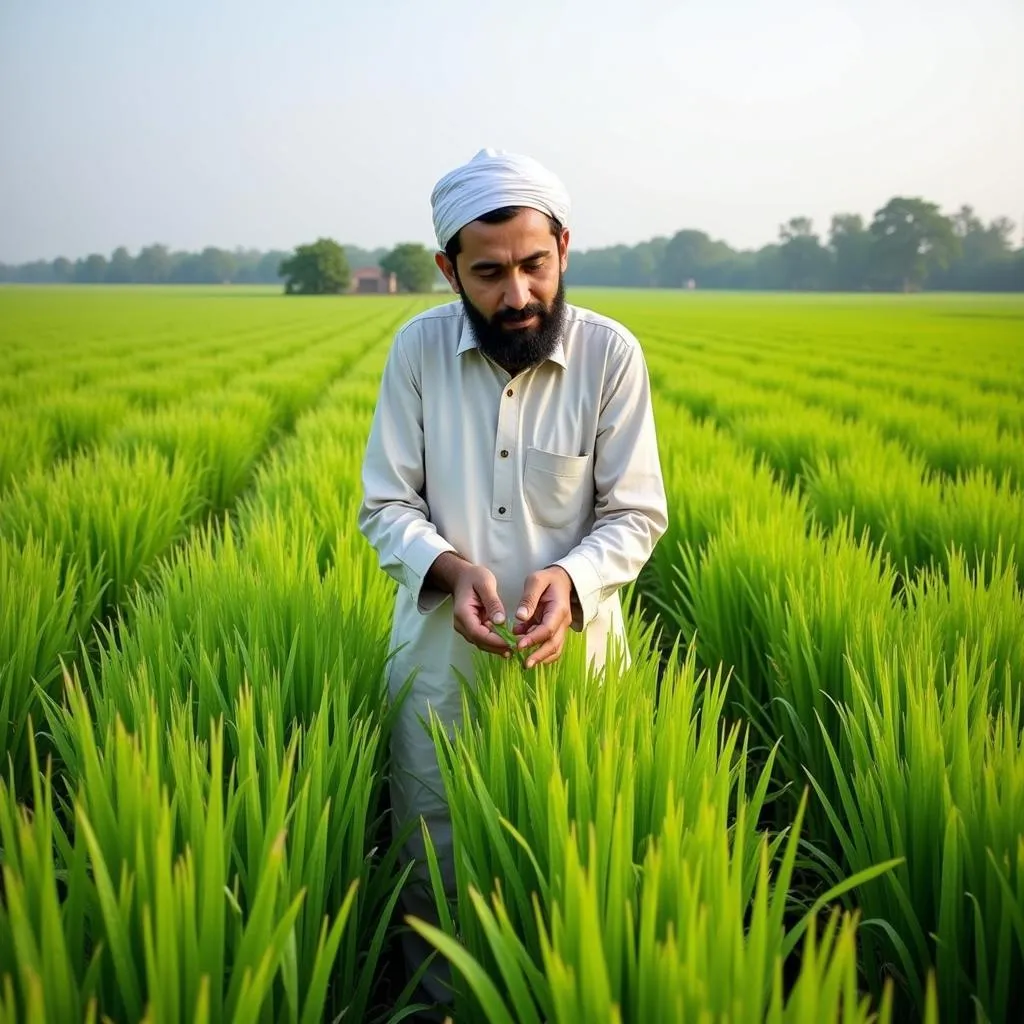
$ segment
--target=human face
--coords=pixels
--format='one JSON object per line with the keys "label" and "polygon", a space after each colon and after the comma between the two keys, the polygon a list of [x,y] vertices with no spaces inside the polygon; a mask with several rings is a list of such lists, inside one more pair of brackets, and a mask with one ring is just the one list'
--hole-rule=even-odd
{"label": "human face", "polygon": [[478,221],[464,227],[460,234],[461,249],[454,267],[443,254],[438,254],[438,264],[460,296],[481,349],[513,374],[549,356],[557,345],[564,314],[564,271],[567,264],[568,231],[563,229],[556,239],[546,215],[529,208],[504,223],[488,224]]}

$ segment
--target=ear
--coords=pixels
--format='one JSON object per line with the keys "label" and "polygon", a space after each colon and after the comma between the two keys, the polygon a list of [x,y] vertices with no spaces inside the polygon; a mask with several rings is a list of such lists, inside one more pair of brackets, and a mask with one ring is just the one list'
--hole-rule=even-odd
{"label": "ear", "polygon": [[453,265],[443,250],[438,250],[435,254],[435,262],[438,267],[452,288],[457,294],[460,290]]}
{"label": "ear", "polygon": [[560,263],[563,274],[567,268],[568,260],[570,233],[568,228],[563,228],[559,237]]}

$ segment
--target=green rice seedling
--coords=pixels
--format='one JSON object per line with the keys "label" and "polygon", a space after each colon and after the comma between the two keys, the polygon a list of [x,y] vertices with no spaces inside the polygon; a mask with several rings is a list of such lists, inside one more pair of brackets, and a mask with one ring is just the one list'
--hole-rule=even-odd
{"label": "green rice seedling", "polygon": [[822,454],[807,467],[801,486],[815,520],[828,529],[834,529],[845,519],[858,528],[866,529],[873,545],[886,552],[905,578],[912,578],[914,570],[941,564],[945,540],[942,521],[942,490],[920,453],[907,452],[897,443],[883,441],[876,435],[866,432],[862,442],[840,460]]}
{"label": "green rice seedling", "polygon": [[[651,656],[642,655],[628,668],[614,661],[599,680],[588,675],[575,648],[564,664],[525,675],[510,665],[484,673],[474,695],[464,698],[463,725],[451,739],[435,715],[431,724],[453,817],[459,909],[450,912],[437,871],[432,872],[439,925],[412,918],[410,924],[448,958],[465,982],[457,987],[455,1015],[458,1020],[684,1020],[692,1013],[738,1020],[768,1019],[770,1005],[784,1002],[783,965],[818,911],[839,894],[889,866],[878,867],[828,893],[799,921],[791,922],[790,888],[803,806],[783,851],[786,834],[771,838],[756,831],[772,768],[765,766],[751,793],[746,788],[746,748],[738,746],[739,726],[726,727],[721,718],[725,689],[721,679],[699,680],[692,658],[671,661],[656,699]],[[850,921],[845,923],[843,951],[832,964],[831,930],[817,971],[843,974],[841,993],[829,991],[821,975],[804,981],[805,996],[869,1020],[856,983],[857,960]],[[782,855],[772,889],[768,868]],[[508,991],[512,1004],[506,1007],[498,991]],[[698,688],[707,683],[698,711]]]}
{"label": "green rice seedling", "polygon": [[[897,617],[890,600],[897,581],[892,567],[846,524],[825,537],[810,536],[805,559],[782,570],[780,577],[761,580],[750,576],[751,617],[766,640],[764,690],[755,689],[738,680],[744,710],[768,742],[781,737],[777,775],[780,780],[797,780],[805,770],[831,783],[830,761],[823,735],[835,735],[840,723],[836,710],[855,696],[848,654],[870,616],[879,621]],[[829,834],[828,818],[816,800],[807,811],[812,841]],[[839,791],[834,785],[825,792],[835,802]],[[782,805],[791,809],[795,796]],[[728,561],[719,570],[727,571]]]}
{"label": "green rice seedling", "polygon": [[693,642],[701,665],[713,669],[721,664],[736,676],[752,708],[765,705],[769,691],[771,638],[767,608],[774,594],[788,593],[787,579],[806,579],[811,566],[821,561],[820,536],[808,537],[800,499],[790,494],[784,502],[765,509],[765,515],[752,519],[741,505],[737,505],[699,552],[680,546],[675,567],[676,584],[662,605],[667,621],[689,642]]}
{"label": "green rice seedling", "polygon": [[[338,951],[355,903],[364,854],[361,848],[351,874],[346,822],[358,831],[366,821],[369,791],[365,770],[339,780],[337,773],[374,759],[371,735],[345,716],[335,755],[326,748],[326,733],[277,742],[272,723],[262,730],[270,742],[257,753],[252,704],[247,692],[241,693],[231,721],[242,753],[236,761],[226,759],[223,721],[212,722],[205,742],[195,738],[190,714],[180,702],[168,723],[151,704],[138,732],[131,735],[118,720],[104,733],[93,727],[84,691],[72,686],[62,713],[62,737],[77,748],[79,773],[66,802],[66,813],[74,822],[74,848],[63,834],[55,837],[61,859],[72,872],[68,920],[76,925],[75,949],[107,950],[93,973],[99,1010],[109,1018],[139,1020],[144,1010],[156,1020],[190,1020],[200,1011],[215,1019],[311,1021],[323,1019]],[[88,853],[88,875],[80,846],[82,840]]]}
{"label": "green rice seedling", "polygon": [[961,550],[974,568],[995,565],[994,560],[1002,550],[1017,563],[1019,586],[1024,587],[1024,492],[1015,489],[1007,476],[996,478],[986,470],[975,470],[953,480],[945,481],[942,488],[942,520],[939,528],[946,543],[944,555],[951,545]]}
{"label": "green rice seedling", "polygon": [[152,447],[160,451],[172,466],[177,462],[185,462],[200,478],[200,488],[206,509],[215,515],[229,508],[250,482],[258,459],[271,442],[276,424],[274,407],[269,399],[247,390],[208,394],[131,417],[111,436],[109,444],[114,449],[129,452]]}
{"label": "green rice seedling", "polygon": [[[745,900],[741,880],[747,869],[738,850],[730,846],[728,829],[707,805],[692,828],[681,828],[676,806],[671,807],[657,836],[652,837],[639,866],[630,863],[614,831],[612,858],[621,884],[604,890],[592,863],[586,864],[575,840],[566,845],[564,866],[559,869],[559,895],[548,910],[534,899],[542,952],[538,961],[510,920],[500,885],[489,898],[470,886],[468,912],[478,919],[496,968],[488,971],[475,951],[441,928],[414,917],[410,925],[449,959],[460,982],[457,1019],[468,1021],[636,1022],[704,1019],[735,1022],[860,1021],[881,1024],[893,1020],[888,988],[875,1010],[858,985],[857,916],[832,913],[821,926],[812,911],[795,927],[786,929],[783,917],[799,831],[795,824],[779,876],[770,878],[767,838],[758,848],[756,886],[751,898]],[[789,949],[799,949],[799,965],[789,978],[785,966]],[[933,1005],[921,1020],[937,1024]],[[591,826],[591,847],[599,845]]]}
{"label": "green rice seedling", "polygon": [[767,460],[775,468],[790,487],[796,486],[803,474],[807,464],[822,456],[841,460],[861,443],[864,428],[838,421],[828,412],[790,400],[775,403],[768,409],[735,418],[730,430],[739,442]]}
{"label": "green rice seedling", "polygon": [[980,565],[969,559],[957,547],[950,547],[948,569],[923,572],[909,583],[906,592],[906,613],[900,617],[899,624],[906,644],[936,651],[947,666],[955,663],[962,644],[969,644],[983,665],[991,666],[996,683],[1005,678],[1005,685],[993,685],[988,691],[994,702],[988,711],[997,712],[1008,686],[1017,701],[1024,693],[1024,600],[1018,579],[1018,568],[1012,553],[1007,554],[998,548],[991,560],[983,557]]}
{"label": "green rice seedling", "polygon": [[[266,397],[273,403],[275,410],[275,420],[281,430],[288,433],[292,430],[299,415],[319,398],[330,378],[338,372],[338,361],[336,357],[317,373],[311,373],[309,365],[302,359],[295,360],[288,366],[277,364],[248,376],[247,386],[255,392]],[[344,358],[341,368],[342,372],[350,359]]]}
{"label": "green rice seedling", "polygon": [[976,470],[987,470],[997,478],[1008,476],[1011,484],[1018,490],[1024,487],[1024,449],[1020,430],[1000,432],[998,422],[964,420],[950,415],[946,410],[897,404],[888,406],[875,412],[883,436],[899,440],[923,454],[932,468],[951,478]]}
{"label": "green rice seedling", "polygon": [[27,416],[22,412],[0,407],[0,501],[13,482],[44,468],[52,462],[56,448],[56,442],[51,427],[34,416]]}
{"label": "green rice seedling", "polygon": [[102,441],[104,437],[126,414],[129,405],[124,399],[117,396],[96,394],[90,391],[58,393],[36,406],[36,417],[47,424],[46,432],[53,438],[54,458],[66,458]]}
{"label": "green rice seedling", "polygon": [[[88,881],[85,844],[80,838],[72,847],[65,839],[55,805],[51,767],[48,762],[45,774],[40,773],[35,743],[27,743],[31,772],[30,807],[19,803],[13,783],[0,777],[0,848],[3,852],[0,879],[0,1023],[11,1024],[24,1021],[52,1024],[97,1020],[96,989],[105,951],[98,944],[86,949],[86,901],[95,892]],[[58,846],[58,836],[64,841],[63,849]]]}
{"label": "green rice seedling", "polygon": [[[337,551],[340,545],[353,549],[345,539],[356,530],[358,504],[362,496],[359,481],[359,467],[364,445],[344,439],[344,434],[352,431],[344,410],[327,409],[310,418],[320,426],[303,431],[304,417],[299,423],[299,432],[285,444],[271,450],[256,469],[252,488],[238,506],[237,517],[243,531],[269,514],[300,518],[295,530],[315,528],[318,562],[322,572],[332,563],[347,566],[347,562],[338,558]],[[363,554],[374,555],[360,535],[356,543],[355,563],[360,565]]]}
{"label": "green rice seedling", "polygon": [[[961,641],[951,662],[926,633],[909,642],[892,635],[891,625],[872,616],[869,629],[850,650],[852,697],[838,708],[839,730],[818,722],[829,753],[835,800],[828,796],[819,776],[811,778],[826,808],[841,852],[836,869],[841,875],[895,856],[903,860],[893,873],[859,890],[857,902],[872,926],[862,936],[867,980],[876,991],[887,976],[897,979],[895,1004],[902,1019],[925,1008],[927,972],[934,971],[942,1020],[983,1019],[996,1022],[1019,1021],[1024,1005],[1024,856],[1021,822],[1024,811],[1024,755],[1019,682],[1013,687],[971,642]],[[1003,686],[1002,698],[996,701],[989,691]]]}
{"label": "green rice seedling", "polygon": [[60,676],[61,662],[74,656],[79,629],[84,625],[78,619],[79,580],[74,566],[62,573],[60,552],[46,547],[33,536],[22,547],[0,537],[0,594],[3,598],[0,613],[0,764],[4,774],[10,773],[13,793],[19,797],[27,796],[29,779],[29,718],[36,707],[37,688],[54,695]]}
{"label": "green rice seedling", "polygon": [[386,601],[374,599],[373,580],[363,593],[351,588],[357,579],[334,566],[321,578],[312,525],[281,513],[254,526],[241,543],[231,527],[199,529],[187,543],[169,554],[150,590],[136,595],[119,621],[106,632],[96,669],[82,668],[96,704],[93,713],[102,725],[118,714],[134,729],[140,696],[153,700],[161,714],[169,715],[176,699],[190,691],[195,734],[202,739],[210,719],[224,713],[257,666],[279,680],[270,694],[281,701],[281,721],[309,722],[320,705],[323,689],[345,679],[354,689],[353,703],[381,707],[389,621]]}
{"label": "green rice seedling", "polygon": [[108,394],[125,400],[139,409],[151,411],[172,403],[203,387],[207,380],[202,372],[175,365],[174,369],[156,374],[148,370],[140,370],[121,374],[116,380],[108,383],[103,390]]}
{"label": "green rice seedling", "polygon": [[730,516],[738,521],[779,517],[780,508],[795,530],[801,530],[806,517],[797,497],[790,494],[764,461],[757,461],[750,451],[741,449],[730,435],[708,421],[695,421],[685,410],[666,411],[665,450],[661,460],[670,511],[669,526],[642,575],[641,588],[646,598],[673,621],[679,598],[677,588],[685,588],[686,580],[679,572],[681,550],[693,556],[700,552]]}
{"label": "green rice seedling", "polygon": [[976,569],[989,563],[1000,550],[1021,550],[1024,543],[1024,518],[1019,494],[1006,477],[999,483],[982,469],[954,479],[936,477],[919,454],[906,455],[890,442],[866,444],[841,461],[822,458],[809,468],[803,487],[815,519],[831,529],[845,517],[867,529],[873,543],[888,554],[900,570],[904,581],[912,579],[916,570],[939,568],[949,572],[950,549],[959,549]]}
{"label": "green rice seedling", "polygon": [[0,535],[22,546],[34,535],[62,554],[62,573],[73,571],[82,583],[76,611],[79,622],[87,622],[109,613],[125,601],[131,587],[144,579],[159,557],[184,535],[200,509],[199,478],[194,469],[181,461],[170,467],[155,449],[147,447],[128,454],[101,447],[56,467],[52,474],[36,472],[16,483],[0,501]]}

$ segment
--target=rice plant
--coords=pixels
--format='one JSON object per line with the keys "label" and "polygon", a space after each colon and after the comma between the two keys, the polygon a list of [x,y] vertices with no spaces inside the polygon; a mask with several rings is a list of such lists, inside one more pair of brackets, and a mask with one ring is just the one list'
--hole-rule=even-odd
{"label": "rice plant", "polygon": [[[484,672],[475,692],[464,697],[463,724],[452,738],[434,715],[430,724],[452,813],[457,889],[457,910],[451,911],[426,827],[424,832],[438,923],[414,917],[409,923],[452,963],[456,981],[454,1015],[460,1021],[686,1020],[696,1016],[735,1021],[798,1019],[813,1006],[822,1019],[888,1020],[886,996],[879,1019],[858,988],[855,918],[816,918],[831,899],[892,866],[880,864],[823,895],[804,915],[795,915],[790,896],[804,804],[790,830],[771,836],[756,829],[771,770],[770,759],[748,790],[746,741],[722,717],[725,688],[721,678],[698,679],[693,659],[672,659],[655,699],[654,661],[643,656],[628,667],[614,660],[599,681],[588,677],[578,651],[554,668],[522,673],[514,664]],[[789,955],[803,940],[804,955],[794,977]]]}

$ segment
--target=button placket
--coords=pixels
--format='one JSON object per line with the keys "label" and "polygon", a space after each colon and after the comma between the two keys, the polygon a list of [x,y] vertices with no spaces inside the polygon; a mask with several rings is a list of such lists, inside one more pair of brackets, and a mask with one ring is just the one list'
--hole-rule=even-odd
{"label": "button placket", "polygon": [[500,518],[510,518],[513,505],[515,470],[515,461],[513,457],[519,414],[519,396],[518,389],[512,386],[506,386],[500,400],[493,469],[494,490],[492,505],[492,514]]}

